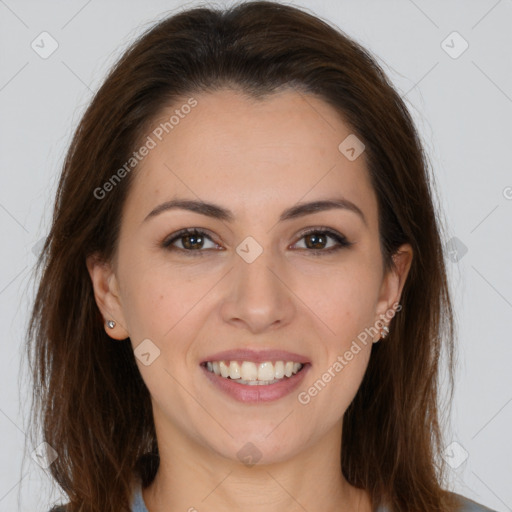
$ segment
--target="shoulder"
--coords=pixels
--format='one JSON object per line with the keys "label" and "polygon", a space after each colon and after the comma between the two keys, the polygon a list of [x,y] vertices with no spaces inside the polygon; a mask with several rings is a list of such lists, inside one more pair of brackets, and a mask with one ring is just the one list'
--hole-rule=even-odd
{"label": "shoulder", "polygon": [[[133,512],[148,512],[143,499],[142,493],[141,480],[137,478],[134,478],[133,483],[133,488],[132,502],[131,504]],[[47,512],[67,512],[66,506],[70,503],[66,504],[55,505]]]}
{"label": "shoulder", "polygon": [[493,510],[466,497],[456,493],[451,493],[459,500],[461,504],[460,512],[497,512]]}
{"label": "shoulder", "polygon": [[[496,512],[496,511],[474,501],[466,497],[456,493],[450,493],[459,500],[458,501],[461,503],[461,509],[457,512]],[[65,505],[60,505],[52,508],[49,512],[65,512]],[[140,494],[136,492],[134,505],[139,505],[137,499],[138,497],[140,500]],[[139,510],[137,507],[135,510]],[[381,507],[379,510],[383,510]],[[147,510],[145,509],[139,509],[142,510]]]}
{"label": "shoulder", "polygon": [[[460,503],[460,507],[456,512],[496,512],[495,510],[488,508],[483,505],[476,502],[466,497],[456,493],[450,492],[449,494],[456,498],[456,500]],[[377,510],[377,512],[389,512],[387,507],[381,506]]]}

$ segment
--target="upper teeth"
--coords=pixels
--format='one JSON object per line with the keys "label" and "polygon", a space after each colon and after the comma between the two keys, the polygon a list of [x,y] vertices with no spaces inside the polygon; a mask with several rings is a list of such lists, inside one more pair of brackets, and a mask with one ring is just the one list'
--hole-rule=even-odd
{"label": "upper teeth", "polygon": [[240,364],[236,361],[221,361],[219,362],[207,362],[207,369],[212,372],[225,378],[240,379],[247,381],[271,381],[275,379],[281,379],[285,376],[290,377],[301,369],[303,365],[300,363],[290,361],[286,362],[283,361],[256,363],[248,361],[244,361]]}

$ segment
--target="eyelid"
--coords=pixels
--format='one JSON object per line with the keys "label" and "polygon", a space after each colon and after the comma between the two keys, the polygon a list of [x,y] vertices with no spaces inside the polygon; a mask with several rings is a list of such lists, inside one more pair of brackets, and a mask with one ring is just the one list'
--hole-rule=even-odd
{"label": "eyelid", "polygon": [[327,226],[314,226],[316,227],[307,228],[300,232],[296,241],[293,245],[294,245],[303,238],[308,235],[314,233],[322,233],[335,240],[338,243],[335,246],[327,249],[302,249],[312,253],[328,253],[336,251],[338,249],[346,248],[354,245],[354,242],[350,242],[347,237],[340,233],[336,230]]}
{"label": "eyelid", "polygon": [[[164,248],[170,249],[173,248],[184,251],[178,247],[173,247],[172,243],[187,235],[200,235],[211,240],[214,244],[220,245],[214,238],[210,233],[210,231],[203,228],[193,227],[191,228],[184,228],[177,231],[169,235],[164,239],[160,245]],[[205,252],[204,251],[185,251],[186,252]]]}
{"label": "eyelid", "polygon": [[[336,245],[327,249],[300,249],[300,250],[315,254],[327,253],[328,254],[337,250],[354,245],[354,242],[350,242],[345,236],[334,229],[326,226],[315,226],[303,229],[296,237],[296,241],[292,244],[292,246],[298,243],[301,239],[310,234],[317,233],[322,233],[335,240]],[[203,253],[211,251],[212,249],[187,250],[172,246],[174,242],[187,235],[198,235],[207,238],[216,245],[220,245],[210,233],[210,231],[204,228],[193,227],[191,228],[183,228],[173,233],[164,239],[160,245],[167,250],[175,250],[188,253],[194,255],[200,255]]]}
{"label": "eyelid", "polygon": [[316,226],[314,227],[306,228],[298,233],[299,239],[309,234],[314,233],[320,232],[325,233],[331,236],[342,238],[346,240],[346,237],[334,229],[326,226]]}

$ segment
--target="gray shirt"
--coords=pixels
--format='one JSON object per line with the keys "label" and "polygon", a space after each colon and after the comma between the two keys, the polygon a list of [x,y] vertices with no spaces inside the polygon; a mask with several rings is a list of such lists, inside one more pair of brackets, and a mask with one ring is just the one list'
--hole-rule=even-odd
{"label": "gray shirt", "polygon": [[[492,510],[467,498],[457,494],[456,495],[461,502],[462,503],[462,507],[459,512],[496,512]],[[140,486],[138,486],[135,491],[134,498],[132,504],[132,512],[148,512],[143,499]],[[388,512],[388,509],[382,506],[377,509],[377,512]]]}

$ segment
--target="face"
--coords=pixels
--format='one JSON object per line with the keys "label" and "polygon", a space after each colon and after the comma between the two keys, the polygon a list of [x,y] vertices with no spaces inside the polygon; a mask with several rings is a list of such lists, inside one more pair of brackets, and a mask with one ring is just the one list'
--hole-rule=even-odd
{"label": "face", "polygon": [[[138,166],[124,208],[116,259],[105,266],[91,259],[87,261],[98,304],[106,320],[113,319],[117,324],[109,336],[120,339],[130,338],[138,366],[151,395],[157,434],[163,439],[173,439],[208,454],[235,460],[249,454],[267,463],[286,460],[334,433],[340,435],[343,415],[358,390],[369,360],[372,344],[381,334],[361,335],[391,310],[399,298],[410,263],[410,248],[404,246],[395,272],[384,273],[379,242],[377,200],[371,185],[363,154],[351,160],[338,147],[353,132],[330,106],[313,96],[284,91],[262,100],[252,100],[235,91],[222,91],[194,96],[198,104],[162,137],[149,133],[156,144]],[[199,201],[217,206],[193,211],[185,207],[159,207],[169,201]],[[228,378],[208,371],[208,362],[225,361]],[[245,382],[258,377],[264,380],[279,378],[277,383],[259,385],[241,384],[237,371]],[[320,201],[339,202],[337,207],[298,208]],[[293,377],[282,376],[281,360],[294,370],[303,366]],[[155,127],[168,120],[178,106],[174,105],[155,122]],[[185,228],[196,232],[179,234]]]}

